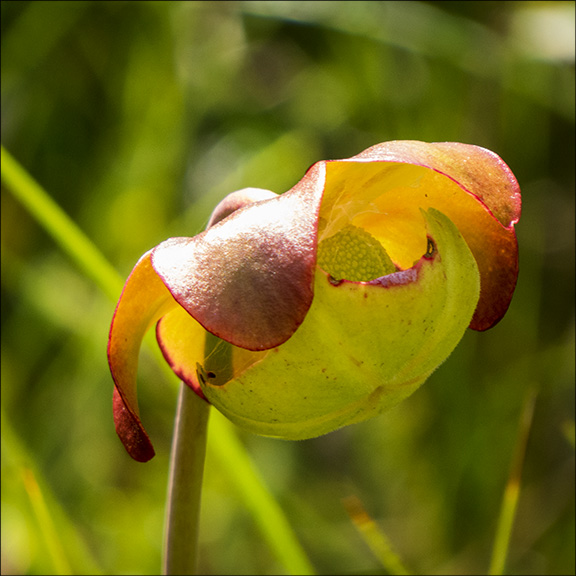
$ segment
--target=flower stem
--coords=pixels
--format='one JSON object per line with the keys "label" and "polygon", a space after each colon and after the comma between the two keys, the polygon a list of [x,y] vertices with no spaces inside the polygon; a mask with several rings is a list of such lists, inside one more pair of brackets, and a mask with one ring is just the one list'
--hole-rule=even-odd
{"label": "flower stem", "polygon": [[208,422],[210,405],[196,394],[186,384],[181,383],[172,447],[165,532],[164,563],[164,575],[193,575],[197,573],[199,519]]}

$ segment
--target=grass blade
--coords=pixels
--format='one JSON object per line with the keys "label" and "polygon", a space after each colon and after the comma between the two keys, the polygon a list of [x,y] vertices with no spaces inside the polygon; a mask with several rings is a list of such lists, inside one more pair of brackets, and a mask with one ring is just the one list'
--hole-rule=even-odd
{"label": "grass blade", "polygon": [[2,145],[1,152],[1,176],[2,182],[51,236],[64,252],[68,254],[77,265],[113,300],[117,299],[122,289],[123,279],[92,242],[49,195],[27,172]]}
{"label": "grass blade", "polygon": [[393,549],[392,545],[386,534],[381,530],[365,509],[361,501],[355,496],[349,496],[344,501],[344,505],[354,525],[374,555],[379,561],[388,574],[395,576],[408,576],[410,573],[403,564],[399,557]]}
{"label": "grass blade", "polygon": [[492,576],[496,576],[504,574],[509,547],[520,491],[522,469],[526,447],[531,426],[536,396],[536,391],[533,387],[527,393],[522,410],[516,444],[509,476],[502,500],[490,566],[488,573]]}
{"label": "grass blade", "polygon": [[208,447],[218,458],[220,464],[230,478],[234,478],[236,487],[255,520],[268,544],[279,560],[286,568],[290,574],[301,575],[307,575],[316,574],[305,552],[298,541],[281,508],[267,488],[253,465],[243,446],[240,442],[232,426],[218,411],[213,412],[210,422],[210,432],[208,436]]}

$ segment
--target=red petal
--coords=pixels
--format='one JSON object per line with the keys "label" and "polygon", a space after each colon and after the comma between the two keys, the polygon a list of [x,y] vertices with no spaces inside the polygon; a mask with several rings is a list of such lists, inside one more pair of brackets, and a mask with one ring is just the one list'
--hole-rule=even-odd
{"label": "red petal", "polygon": [[294,188],[282,195],[238,209],[226,218],[193,238],[173,238],[157,246],[152,253],[152,265],[179,304],[210,332],[234,345],[251,350],[263,350],[278,346],[289,338],[302,322],[312,302],[315,262],[318,213],[323,191],[325,163],[316,163]]}
{"label": "red petal", "polygon": [[392,141],[375,145],[348,160],[355,161],[381,161],[407,163],[428,167],[446,175],[457,182],[460,186],[477,197],[495,216],[506,229],[519,221],[521,213],[521,197],[519,185],[511,170],[498,155],[491,151],[478,146],[452,142],[429,143],[417,141]]}
{"label": "red petal", "polygon": [[454,142],[430,143],[415,141],[393,141],[376,145],[347,160],[337,162],[392,162],[412,164],[427,167],[452,179],[466,192],[476,198],[493,217],[490,223],[468,220],[465,213],[461,217],[442,206],[435,206],[447,213],[465,238],[477,261],[481,276],[481,296],[470,326],[476,330],[485,330],[495,325],[507,311],[516,285],[518,273],[518,248],[514,225],[519,220],[521,212],[521,199],[519,185],[510,169],[498,155],[481,147]]}
{"label": "red petal", "polygon": [[113,397],[113,411],[116,431],[126,449],[132,458],[140,462],[146,462],[155,456],[155,452],[151,442],[139,418],[127,405],[118,391],[118,387],[115,387]]}

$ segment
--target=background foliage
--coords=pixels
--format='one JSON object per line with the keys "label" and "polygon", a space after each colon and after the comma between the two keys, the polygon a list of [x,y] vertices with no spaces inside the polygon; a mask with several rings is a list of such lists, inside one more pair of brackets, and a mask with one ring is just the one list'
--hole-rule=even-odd
{"label": "background foliage", "polygon": [[[487,572],[501,501],[515,449],[519,419],[527,390],[537,390],[533,423],[527,445],[518,513],[510,545],[510,574],[574,574],[574,2],[23,2],[1,1],[2,144],[28,169],[125,277],[143,252],[170,236],[191,236],[203,228],[213,206],[228,192],[250,185],[283,192],[297,182],[311,163],[321,159],[349,157],[375,143],[395,139],[468,142],[492,149],[504,158],[522,184],[524,212],[517,230],[521,256],[518,288],[506,318],[484,335],[468,332],[453,355],[416,394],[388,415],[309,441],[289,443],[239,433],[258,470],[277,499],[319,573],[384,573],[384,569],[354,526],[348,511],[355,498],[386,534],[405,565],[417,574]],[[104,352],[114,304],[76,267],[4,186],[2,190],[2,574],[154,574],[159,572],[169,450],[178,387],[147,353],[142,356],[140,398],[143,418],[157,447],[157,457],[145,466],[129,460],[114,432],[111,409],[112,384]],[[213,574],[275,574],[285,570],[268,548],[230,477],[209,447],[202,518],[202,571]]]}

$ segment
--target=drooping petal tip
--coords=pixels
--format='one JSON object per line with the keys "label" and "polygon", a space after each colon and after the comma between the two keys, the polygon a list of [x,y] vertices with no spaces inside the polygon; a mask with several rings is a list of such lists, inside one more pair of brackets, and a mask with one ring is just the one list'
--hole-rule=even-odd
{"label": "drooping petal tip", "polygon": [[139,462],[147,462],[156,455],[154,449],[150,440],[138,417],[133,413],[121,397],[117,387],[115,387],[113,398],[113,411],[116,431],[130,456],[135,460]]}
{"label": "drooping petal tip", "polygon": [[148,461],[154,454],[154,450],[140,420],[136,389],[138,362],[140,347],[145,333],[156,321],[177,305],[155,272],[150,263],[150,252],[146,252],[137,263],[126,282],[114,314],[110,330],[107,350],[109,366],[115,384],[113,402],[113,411],[116,430],[120,439],[132,457],[140,461]]}

